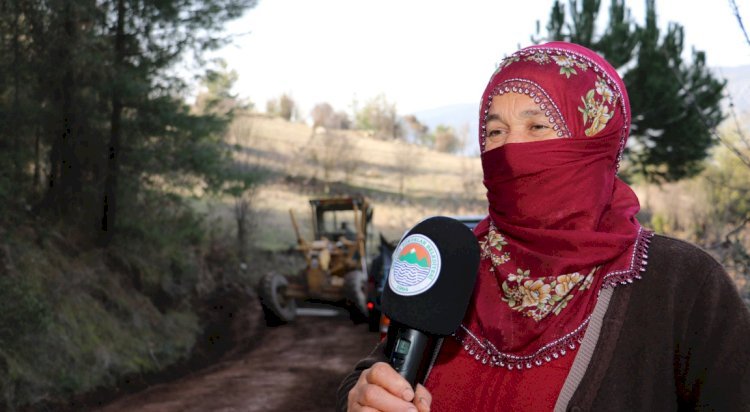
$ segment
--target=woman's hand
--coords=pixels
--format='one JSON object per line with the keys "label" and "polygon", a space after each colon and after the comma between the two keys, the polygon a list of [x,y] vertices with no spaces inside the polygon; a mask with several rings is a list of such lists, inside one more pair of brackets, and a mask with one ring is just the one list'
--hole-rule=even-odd
{"label": "woman's hand", "polygon": [[387,412],[399,412],[403,411],[426,412],[430,410],[431,394],[421,384],[417,385],[416,393],[412,389],[410,384],[389,365],[383,362],[378,362],[362,372],[355,386],[349,391],[347,408],[348,412],[372,412],[376,411]]}

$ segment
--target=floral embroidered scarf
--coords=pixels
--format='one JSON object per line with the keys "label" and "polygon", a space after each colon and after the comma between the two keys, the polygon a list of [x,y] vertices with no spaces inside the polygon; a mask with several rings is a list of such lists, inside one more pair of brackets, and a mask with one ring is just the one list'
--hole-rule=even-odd
{"label": "floral embroidered scarf", "polygon": [[[651,233],[641,227],[635,217],[639,209],[638,199],[629,187],[615,176],[630,128],[630,107],[624,84],[614,69],[602,58],[592,51],[574,44],[554,42],[522,49],[504,60],[491,78],[482,97],[480,111],[480,143],[485,185],[489,202],[489,215],[475,230],[483,252],[479,276],[469,311],[456,335],[466,351],[482,364],[521,370],[552,361],[575,349],[582,338],[601,289],[631,282],[645,269],[647,247]],[[548,117],[558,135],[557,139],[523,143],[512,143],[484,152],[485,120],[493,97],[506,93],[516,93],[528,95]]]}

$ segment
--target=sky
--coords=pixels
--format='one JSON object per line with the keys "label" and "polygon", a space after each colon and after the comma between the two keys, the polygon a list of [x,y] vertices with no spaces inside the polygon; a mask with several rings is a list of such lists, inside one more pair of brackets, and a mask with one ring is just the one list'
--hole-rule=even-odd
{"label": "sky", "polygon": [[[529,46],[539,20],[543,35],[553,0],[464,0],[460,1],[426,0],[259,0],[258,5],[246,13],[244,17],[228,24],[227,33],[234,35],[234,41],[212,55],[223,59],[240,75],[233,91],[252,102],[262,112],[268,100],[287,92],[296,101],[304,117],[316,103],[328,102],[337,110],[351,111],[352,101],[364,102],[382,93],[389,102],[395,103],[401,115],[452,105],[477,102],[488,79],[501,59],[521,47]],[[708,65],[714,67],[732,67],[750,64],[750,45],[746,41],[728,0],[656,0],[658,24],[663,28],[670,22],[678,22],[685,27],[685,47],[688,51],[693,47],[706,52]],[[636,22],[643,22],[645,0],[627,1]],[[750,32],[750,0],[736,0],[739,11]],[[601,13],[606,18],[609,1],[603,0]]]}

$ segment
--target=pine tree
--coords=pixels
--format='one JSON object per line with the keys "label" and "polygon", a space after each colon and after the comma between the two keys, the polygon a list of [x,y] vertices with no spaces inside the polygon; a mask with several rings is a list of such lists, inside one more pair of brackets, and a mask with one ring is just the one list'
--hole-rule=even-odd
{"label": "pine tree", "polygon": [[654,0],[646,0],[646,17],[643,27],[633,22],[624,0],[611,0],[607,27],[599,35],[595,27],[600,7],[600,0],[568,0],[569,22],[565,6],[558,0],[553,5],[547,27],[549,40],[563,40],[581,44],[600,53],[621,72],[629,94],[633,119],[630,142],[626,151],[626,167],[623,171],[625,176],[637,174],[653,182],[675,181],[699,173],[709,148],[715,143],[711,133],[723,118],[720,103],[725,82],[714,77],[705,65],[705,52],[693,50],[691,63],[682,61],[684,29],[679,23],[671,23],[663,36],[657,26]]}
{"label": "pine tree", "polygon": [[33,48],[28,40],[31,34],[31,27],[28,21],[33,19],[29,12],[31,2],[26,0],[0,0],[0,62],[0,197],[4,204],[17,202],[13,195],[22,189],[29,190],[30,179],[26,176],[26,169],[29,163],[33,164],[34,144],[29,144],[30,137],[37,135],[35,126],[37,113],[39,109],[33,100],[33,90],[27,87],[33,80]]}

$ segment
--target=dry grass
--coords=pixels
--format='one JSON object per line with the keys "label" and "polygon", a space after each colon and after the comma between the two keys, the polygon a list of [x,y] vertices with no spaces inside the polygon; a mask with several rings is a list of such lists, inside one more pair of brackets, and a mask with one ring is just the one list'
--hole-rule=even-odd
{"label": "dry grass", "polygon": [[[363,193],[370,198],[374,207],[374,228],[389,239],[396,239],[407,229],[426,216],[437,215],[481,214],[486,211],[479,158],[469,158],[442,153],[397,141],[378,140],[358,131],[323,131],[314,135],[308,126],[263,116],[246,115],[236,119],[230,131],[229,142],[237,146],[236,157],[250,168],[259,168],[271,173],[271,177],[258,189],[255,199],[256,220],[260,223],[254,236],[257,247],[275,250],[287,248],[295,244],[294,234],[289,216],[289,209],[293,210],[302,230],[302,235],[309,239],[311,232],[309,199],[318,196],[342,194]],[[231,202],[228,198],[225,205],[217,210],[225,222],[231,223]],[[325,180],[325,158],[335,159]],[[403,174],[403,197],[399,190],[399,180]]]}
{"label": "dry grass", "polygon": [[[373,138],[360,131],[320,131],[314,134],[308,126],[259,115],[247,115],[235,119],[230,134],[230,142],[237,145],[237,158],[249,168],[260,168],[271,173],[271,178],[258,189],[254,202],[256,216],[255,245],[265,250],[283,250],[296,244],[288,210],[293,209],[304,238],[311,239],[310,208],[308,202],[310,198],[327,195],[362,193],[369,197],[374,207],[374,228],[388,239],[396,240],[410,227],[426,216],[439,215],[485,214],[486,202],[479,159],[447,154],[397,141],[386,141]],[[691,241],[707,248],[722,261],[724,252],[712,247],[732,228],[716,215],[716,194],[711,194],[705,173],[693,179],[661,186],[635,185],[634,189],[641,202],[640,222],[659,232]],[[217,209],[218,215],[231,225],[231,201]],[[728,267],[742,289],[747,275]],[[750,228],[746,228],[739,238],[748,241]],[[403,190],[399,187],[403,176]]]}
{"label": "dry grass", "polygon": [[[750,304],[750,285],[746,259],[733,253],[738,250],[750,250],[750,227],[738,225],[737,221],[726,221],[730,216],[722,216],[717,212],[716,201],[705,191],[707,183],[702,175],[692,179],[660,186],[650,185],[638,185],[633,188],[641,202],[642,213],[639,217],[642,223],[659,233],[685,240],[697,244],[706,250],[722,263],[727,271],[734,280],[738,288]],[[729,233],[734,233],[730,238]]]}

